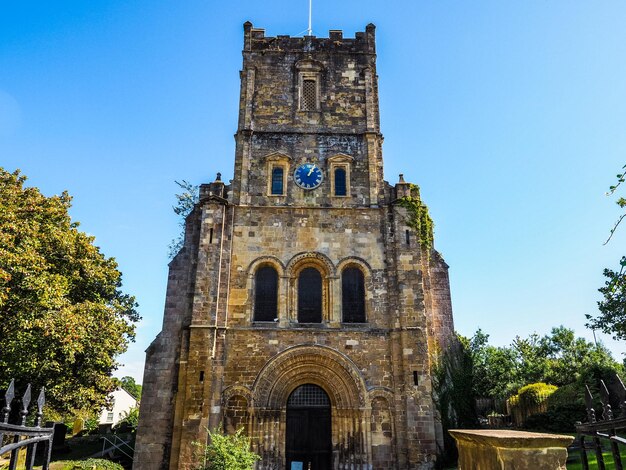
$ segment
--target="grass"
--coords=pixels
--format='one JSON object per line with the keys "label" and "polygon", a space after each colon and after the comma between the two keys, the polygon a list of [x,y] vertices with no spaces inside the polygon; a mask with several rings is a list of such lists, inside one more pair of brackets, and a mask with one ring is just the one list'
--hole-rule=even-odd
{"label": "grass", "polygon": [[[566,466],[568,470],[583,470],[580,451],[575,451],[577,452],[570,453]],[[602,453],[606,470],[613,470],[616,468],[611,451],[605,451]],[[594,451],[587,451],[587,457],[590,470],[598,467],[596,456]],[[626,463],[626,448],[620,447],[620,455],[622,463]]]}
{"label": "grass", "polygon": [[86,470],[84,469],[93,470],[123,470],[123,467],[110,461],[98,459],[87,459],[89,460],[71,461],[58,461],[50,464],[50,470]]}

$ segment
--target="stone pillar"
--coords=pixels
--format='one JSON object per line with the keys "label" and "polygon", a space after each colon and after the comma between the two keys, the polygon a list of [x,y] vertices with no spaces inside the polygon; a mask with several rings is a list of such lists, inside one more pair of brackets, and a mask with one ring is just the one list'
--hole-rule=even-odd
{"label": "stone pillar", "polygon": [[457,443],[459,453],[458,470],[477,470],[481,469],[500,470],[566,470],[567,447],[574,440],[573,436],[504,430],[449,430]]}

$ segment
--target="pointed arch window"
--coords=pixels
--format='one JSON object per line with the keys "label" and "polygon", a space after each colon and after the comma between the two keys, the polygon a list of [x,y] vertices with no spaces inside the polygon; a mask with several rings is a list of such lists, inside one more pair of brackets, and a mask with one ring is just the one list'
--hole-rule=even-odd
{"label": "pointed arch window", "polygon": [[365,298],[364,277],[363,273],[359,268],[353,267],[348,267],[342,271],[342,317],[344,323],[362,323],[366,322],[365,313]]}
{"label": "pointed arch window", "polygon": [[273,321],[278,316],[277,309],[278,304],[277,300],[278,288],[278,272],[271,266],[262,266],[256,271],[255,278],[255,293],[254,316],[254,321]]}
{"label": "pointed arch window", "polygon": [[308,267],[301,271],[298,278],[298,323],[322,323],[322,277],[320,272],[316,269],[312,267]]}

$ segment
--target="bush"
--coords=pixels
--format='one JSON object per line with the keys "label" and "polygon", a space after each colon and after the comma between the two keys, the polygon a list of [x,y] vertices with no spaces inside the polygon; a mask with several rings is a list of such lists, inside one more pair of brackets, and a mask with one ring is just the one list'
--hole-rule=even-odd
{"label": "bush", "polygon": [[98,432],[99,424],[99,416],[92,416],[84,420],[84,430],[89,434],[95,434]]}
{"label": "bush", "polygon": [[138,424],[139,416],[139,407],[132,407],[129,411],[124,413],[124,417],[115,425],[113,429],[115,433],[124,433],[131,432],[135,432]]}
{"label": "bush", "polygon": [[586,407],[581,403],[571,403],[549,408],[546,412],[538,413],[528,417],[524,422],[523,427],[530,430],[554,432],[576,432],[575,426],[576,422],[583,422],[586,417]]}
{"label": "bush", "polygon": [[107,460],[101,459],[86,459],[88,460],[74,461],[66,461],[56,462],[63,465],[60,467],[56,467],[62,470],[94,470],[92,469],[101,470],[125,470],[122,466],[116,463]]}
{"label": "bush", "polygon": [[540,405],[542,403],[551,395],[556,391],[558,387],[541,382],[529,384],[520,388],[517,395],[519,400],[519,405],[529,407]]}
{"label": "bush", "polygon": [[250,439],[243,434],[243,428],[236,431],[235,435],[225,435],[220,430],[209,431],[210,444],[205,444],[194,442],[193,444],[196,448],[196,458],[199,462],[194,470],[251,470],[255,462],[261,458],[250,450]]}
{"label": "bush", "polygon": [[577,404],[581,405],[584,404],[584,386],[582,386],[577,383],[572,383],[560,387],[550,395],[547,399],[548,408],[554,408],[566,405]]}
{"label": "bush", "polygon": [[547,412],[547,398],[553,394],[557,390],[556,386],[540,382],[523,386],[518,390],[518,394],[510,397],[508,401],[509,408],[515,423],[519,425],[525,422],[528,417],[537,414]]}

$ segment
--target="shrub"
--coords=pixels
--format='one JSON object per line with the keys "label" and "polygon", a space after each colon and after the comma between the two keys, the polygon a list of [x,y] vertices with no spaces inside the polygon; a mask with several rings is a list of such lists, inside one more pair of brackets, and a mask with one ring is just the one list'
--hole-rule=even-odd
{"label": "shrub", "polygon": [[536,406],[542,403],[551,395],[556,391],[558,387],[540,382],[537,383],[529,384],[520,388],[517,395],[519,399],[519,404],[522,406],[529,407]]}
{"label": "shrub", "polygon": [[226,435],[217,429],[212,432],[209,430],[210,444],[205,444],[194,442],[193,444],[196,448],[195,456],[199,462],[194,470],[251,470],[255,462],[261,458],[250,450],[250,439],[243,434],[243,428],[232,435]]}
{"label": "shrub", "polygon": [[547,398],[557,390],[556,386],[540,382],[523,386],[519,389],[517,395],[510,396],[508,404],[515,423],[519,425],[525,422],[528,417],[535,414],[542,413],[547,411]]}
{"label": "shrub", "polygon": [[549,408],[546,412],[538,413],[528,417],[524,422],[523,427],[530,430],[554,432],[576,432],[575,426],[576,422],[583,422],[586,417],[586,407],[581,403],[571,403]]}
{"label": "shrub", "polygon": [[138,424],[139,416],[139,407],[132,407],[129,411],[124,413],[124,417],[117,423],[113,429],[117,433],[122,433],[131,432],[135,432]]}
{"label": "shrub", "polygon": [[100,459],[91,459],[77,461],[63,461],[58,463],[63,465],[60,467],[56,467],[62,470],[94,470],[92,469],[101,470],[124,470],[124,468],[119,464],[112,462],[108,460]]}
{"label": "shrub", "polygon": [[99,417],[97,416],[92,416],[84,420],[84,430],[89,434],[94,434],[98,432],[99,424]]}
{"label": "shrub", "polygon": [[548,408],[556,408],[564,405],[579,404],[584,404],[584,387],[583,387],[577,383],[572,383],[560,387],[550,395],[547,399]]}

